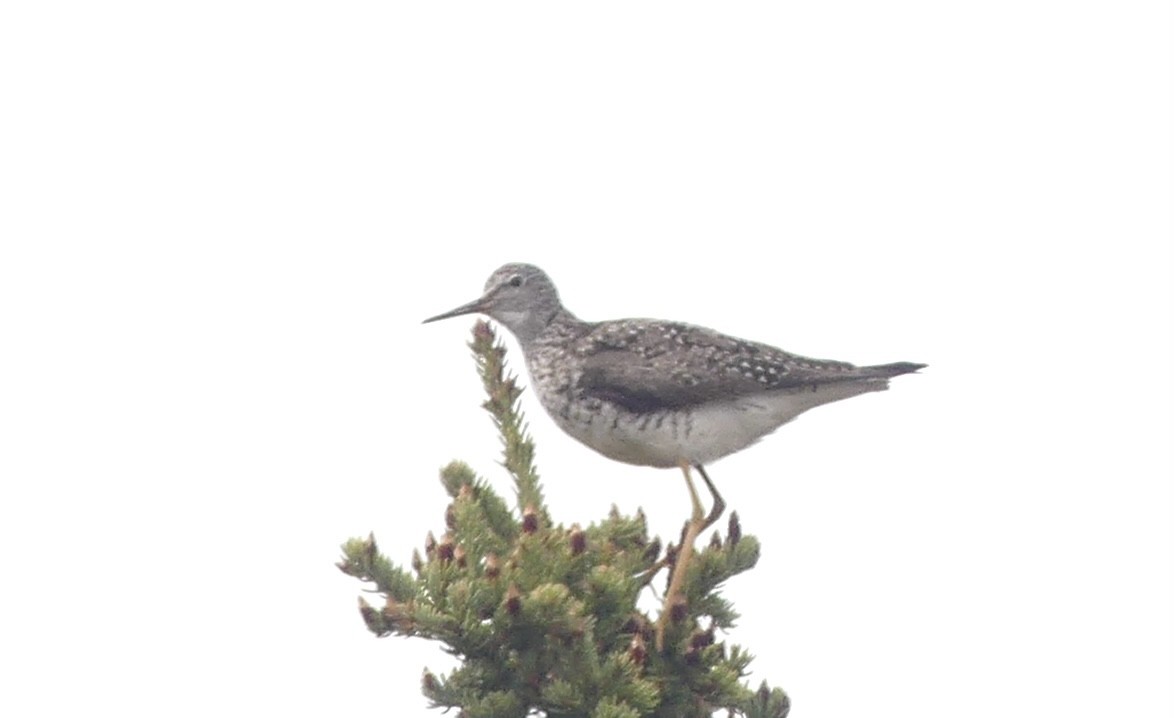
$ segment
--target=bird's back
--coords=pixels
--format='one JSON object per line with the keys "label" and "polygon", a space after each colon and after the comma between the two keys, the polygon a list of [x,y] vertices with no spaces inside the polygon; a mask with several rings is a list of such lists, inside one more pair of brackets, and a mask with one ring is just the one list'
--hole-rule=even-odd
{"label": "bird's back", "polygon": [[905,363],[860,367],[844,362],[811,359],[763,344],[734,338],[712,330],[683,323],[642,319],[587,323],[568,317],[527,347],[527,363],[542,404],[569,434],[611,458],[642,465],[673,466],[683,461],[705,464],[749,445],[809,408],[864,393],[886,389],[889,377],[918,370],[924,365]]}

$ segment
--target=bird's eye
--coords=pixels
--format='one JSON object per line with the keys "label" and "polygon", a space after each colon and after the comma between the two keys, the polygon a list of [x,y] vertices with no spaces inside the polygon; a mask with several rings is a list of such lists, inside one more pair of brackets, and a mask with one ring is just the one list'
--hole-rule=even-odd
{"label": "bird's eye", "polygon": [[523,278],[519,275],[513,275],[508,281],[509,285],[516,288],[521,286],[523,283]]}

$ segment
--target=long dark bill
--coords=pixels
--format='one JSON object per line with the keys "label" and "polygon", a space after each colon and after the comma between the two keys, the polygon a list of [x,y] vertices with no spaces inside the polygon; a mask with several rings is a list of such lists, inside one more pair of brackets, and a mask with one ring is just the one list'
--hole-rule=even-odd
{"label": "long dark bill", "polygon": [[485,296],[444,313],[426,319],[421,323],[429,323],[449,318],[483,311],[486,301]]}

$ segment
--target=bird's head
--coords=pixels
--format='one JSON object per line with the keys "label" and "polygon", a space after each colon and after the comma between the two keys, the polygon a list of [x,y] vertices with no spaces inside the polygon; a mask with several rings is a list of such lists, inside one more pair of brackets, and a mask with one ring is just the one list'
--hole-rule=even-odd
{"label": "bird's head", "polygon": [[537,266],[521,263],[511,263],[498,268],[488,279],[482,297],[447,312],[426,319],[423,323],[474,313],[486,314],[508,328],[524,344],[538,335],[558,312],[561,306],[556,288],[547,275]]}

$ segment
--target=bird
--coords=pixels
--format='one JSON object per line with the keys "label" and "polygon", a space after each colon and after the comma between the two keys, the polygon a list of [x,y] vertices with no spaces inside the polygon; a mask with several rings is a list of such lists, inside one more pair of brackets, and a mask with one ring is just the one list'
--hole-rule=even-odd
{"label": "bird", "polygon": [[[485,314],[507,328],[520,344],[534,394],[555,423],[570,436],[604,456],[623,463],[660,468],[678,468],[684,473],[693,509],[666,599],[667,609],[677,597],[696,536],[719,519],[726,504],[703,467],[751,445],[811,408],[887,388],[890,378],[924,369],[927,364],[900,362],[868,366],[810,358],[687,323],[649,319],[626,319],[592,322],[579,319],[562,304],[555,284],[541,268],[527,263],[507,263],[491,273],[479,298],[427,319],[424,324],[473,313]],[[710,513],[704,513],[691,476],[691,466],[702,476],[713,501]],[[659,650],[665,624],[660,623],[657,637]]]}

